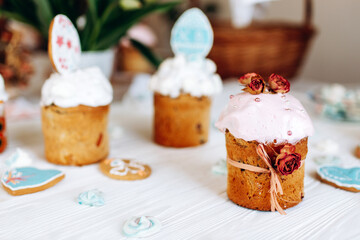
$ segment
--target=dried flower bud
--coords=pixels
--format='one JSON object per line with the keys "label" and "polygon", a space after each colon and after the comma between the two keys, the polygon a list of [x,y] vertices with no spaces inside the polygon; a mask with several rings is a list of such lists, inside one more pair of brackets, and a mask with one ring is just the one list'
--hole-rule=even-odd
{"label": "dried flower bud", "polygon": [[279,75],[275,74],[271,74],[268,81],[269,82],[269,86],[270,90],[276,93],[286,93],[290,91],[290,84],[288,80],[287,80],[283,77]]}
{"label": "dried flower bud", "polygon": [[288,175],[292,173],[296,170],[301,166],[301,155],[297,153],[293,153],[289,154],[284,152],[285,153],[282,153],[277,156],[275,165],[278,171],[283,175]]}
{"label": "dried flower bud", "polygon": [[239,83],[240,83],[244,85],[246,85],[250,83],[252,78],[257,77],[261,78],[261,76],[256,73],[248,73],[242,76],[238,79]]}
{"label": "dried flower bud", "polygon": [[265,91],[265,81],[260,77],[254,77],[256,78],[252,78],[250,83],[248,84],[247,84],[246,88],[243,89],[244,91],[249,92],[249,93],[254,95],[262,93]]}

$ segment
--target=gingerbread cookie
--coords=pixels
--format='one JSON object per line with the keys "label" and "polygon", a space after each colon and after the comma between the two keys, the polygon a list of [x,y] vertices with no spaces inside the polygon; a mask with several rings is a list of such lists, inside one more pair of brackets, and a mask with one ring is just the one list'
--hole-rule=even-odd
{"label": "gingerbread cookie", "polygon": [[107,159],[101,162],[100,165],[100,170],[106,175],[111,178],[119,180],[137,180],[144,179],[150,176],[151,172],[151,168],[147,165],[142,164],[134,161],[133,160],[129,160],[117,158],[113,158],[111,159]]}
{"label": "gingerbread cookie", "polygon": [[81,49],[79,36],[77,31],[69,18],[62,14],[58,14],[53,19],[49,28],[48,54],[51,61],[52,65],[56,71],[62,74],[73,71],[73,70],[77,69],[80,61],[81,53]]}
{"label": "gingerbread cookie", "polygon": [[322,166],[317,169],[317,172],[323,182],[327,183],[335,187],[354,192],[360,192],[360,169],[359,167],[351,168],[344,168],[336,166]]}
{"label": "gingerbread cookie", "polygon": [[53,186],[59,182],[65,177],[64,173],[58,170],[42,170],[32,167],[22,167],[20,168],[14,168],[5,172],[1,179],[1,182],[4,188],[9,194],[14,195],[21,195],[33,193],[38,192],[44,190]]}

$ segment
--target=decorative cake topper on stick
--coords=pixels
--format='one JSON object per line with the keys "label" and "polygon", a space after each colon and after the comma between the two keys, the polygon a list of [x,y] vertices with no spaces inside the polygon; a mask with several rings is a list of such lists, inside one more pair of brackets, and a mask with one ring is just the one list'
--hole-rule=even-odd
{"label": "decorative cake topper on stick", "polygon": [[56,71],[62,74],[67,73],[73,71],[78,68],[80,60],[81,52],[81,48],[79,36],[77,31],[72,23],[69,18],[64,15],[60,14],[54,17],[49,28],[48,52],[52,65]]}
{"label": "decorative cake topper on stick", "polygon": [[204,13],[200,9],[196,8],[191,8],[183,13],[177,21],[174,26],[171,32],[171,40],[170,42],[172,50],[175,55],[184,55],[189,60],[193,60],[201,58],[205,58],[211,50],[213,43],[213,31],[210,23],[208,19]]}

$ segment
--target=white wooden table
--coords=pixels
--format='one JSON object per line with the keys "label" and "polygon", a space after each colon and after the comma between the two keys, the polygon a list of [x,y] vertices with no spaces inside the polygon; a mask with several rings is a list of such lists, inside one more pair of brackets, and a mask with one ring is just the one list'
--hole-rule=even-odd
{"label": "white wooden table", "polygon": [[[166,148],[153,144],[152,139],[152,105],[146,97],[142,100],[128,100],[121,103],[114,103],[111,110],[110,129],[112,133],[110,156],[136,159],[151,166],[152,174],[148,179],[128,182],[110,179],[100,172],[97,164],[81,167],[56,166],[46,162],[44,158],[40,118],[8,122],[9,147],[0,157],[2,163],[19,146],[34,158],[34,165],[40,168],[55,168],[63,170],[66,174],[65,179],[56,186],[38,193],[13,197],[0,188],[0,239],[127,239],[121,234],[123,224],[130,216],[145,215],[156,216],[163,224],[162,230],[147,239],[332,239],[358,239],[360,235],[360,194],[343,191],[322,183],[316,177],[313,158],[321,154],[313,146],[324,139],[331,138],[340,145],[340,156],[345,166],[360,166],[360,161],[353,157],[351,152],[360,141],[360,124],[335,122],[314,116],[304,93],[314,85],[306,85],[300,81],[294,84],[292,93],[303,101],[314,122],[316,133],[309,141],[309,153],[306,161],[305,198],[298,206],[287,210],[287,217],[276,213],[249,210],[238,206],[229,201],[226,194],[226,176],[216,175],[210,170],[217,161],[226,157],[224,135],[214,128],[211,129],[209,143],[196,148],[176,149]],[[98,189],[104,193],[106,204],[101,207],[89,207],[77,204],[76,198],[80,192],[92,189]],[[235,94],[242,88],[234,82],[226,84],[223,94],[214,99],[212,118],[214,122],[225,105],[230,94]]]}

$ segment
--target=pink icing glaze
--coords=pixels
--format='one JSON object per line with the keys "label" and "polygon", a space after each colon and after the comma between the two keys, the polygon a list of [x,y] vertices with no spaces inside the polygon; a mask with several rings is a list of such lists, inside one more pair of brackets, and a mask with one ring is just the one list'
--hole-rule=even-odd
{"label": "pink icing glaze", "polygon": [[303,138],[312,135],[314,130],[311,120],[301,103],[296,98],[289,94],[266,94],[252,95],[246,92],[233,96],[226,107],[221,114],[219,119],[216,123],[215,126],[224,132],[227,128],[234,137],[243,139],[247,141],[251,141],[255,140],[261,143],[273,142],[276,138],[277,143],[289,143],[294,144]]}

